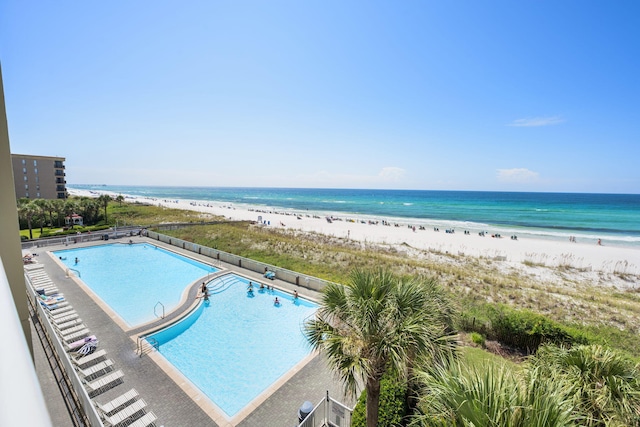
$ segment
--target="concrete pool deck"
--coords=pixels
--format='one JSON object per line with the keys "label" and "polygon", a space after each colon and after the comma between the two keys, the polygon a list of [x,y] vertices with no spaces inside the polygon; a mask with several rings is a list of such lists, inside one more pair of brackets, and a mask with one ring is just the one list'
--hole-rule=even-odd
{"label": "concrete pool deck", "polygon": [[[132,388],[136,389],[147,404],[148,410],[154,412],[157,417],[156,426],[189,426],[290,427],[297,424],[297,411],[304,401],[311,401],[314,405],[324,398],[328,390],[333,398],[344,401],[341,382],[336,381],[321,355],[311,355],[305,364],[300,364],[277,382],[272,387],[230,420],[211,410],[212,405],[208,399],[179,375],[173,375],[162,369],[153,353],[140,356],[136,351],[136,336],[158,324],[128,328],[111,310],[105,310],[102,303],[70,277],[54,256],[48,256],[45,252],[99,245],[105,242],[94,242],[69,246],[53,246],[40,251],[38,259],[51,279],[82,318],[83,322],[100,341],[99,348],[104,349],[116,368],[124,372],[124,383],[98,396],[95,401],[104,402]],[[50,373],[48,364],[42,358],[41,344],[35,336],[36,368],[54,426],[72,426],[66,407],[58,397],[60,392]],[[257,282],[267,283],[260,274],[220,262],[213,259],[142,237],[133,237],[134,243],[148,243],[246,277]],[[197,285],[190,288],[187,296],[178,309],[166,316],[162,323],[180,316],[193,305],[197,291]],[[289,292],[297,288],[302,296],[315,300],[319,297],[319,293],[277,280],[268,282],[276,287]],[[116,241],[112,243],[127,243]]]}

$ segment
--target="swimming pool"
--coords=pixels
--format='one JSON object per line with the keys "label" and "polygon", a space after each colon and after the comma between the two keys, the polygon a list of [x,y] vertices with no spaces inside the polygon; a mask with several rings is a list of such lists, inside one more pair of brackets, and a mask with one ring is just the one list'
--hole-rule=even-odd
{"label": "swimming pool", "polygon": [[117,243],[53,252],[66,266],[79,272],[81,280],[108,305],[130,326],[145,323],[157,319],[154,309],[161,313],[162,307],[155,308],[159,301],[163,306],[166,314],[177,307],[187,286],[201,278],[218,271],[218,269],[149,244],[123,244]]}
{"label": "swimming pool", "polygon": [[[291,295],[278,291],[260,290],[255,282],[253,296],[247,294],[248,279],[231,274],[212,280],[208,285],[212,294],[208,305],[203,303],[186,318],[168,328],[149,336],[159,342],[159,352],[186,377],[205,394],[230,418],[235,415],[312,351],[301,330],[304,320],[315,313],[318,305],[301,298],[294,300]],[[276,296],[282,303],[276,307],[273,302]]]}

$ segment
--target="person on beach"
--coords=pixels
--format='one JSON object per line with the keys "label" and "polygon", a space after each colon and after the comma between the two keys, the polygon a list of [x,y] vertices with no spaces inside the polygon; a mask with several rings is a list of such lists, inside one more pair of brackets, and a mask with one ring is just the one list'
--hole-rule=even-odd
{"label": "person on beach", "polygon": [[79,260],[76,256],[75,260],[75,264],[78,264]]}
{"label": "person on beach", "polygon": [[298,299],[298,291],[296,290],[294,290],[294,299]]}
{"label": "person on beach", "polygon": [[203,282],[201,287],[201,291],[204,295],[205,292],[207,292],[207,287],[205,283],[206,282]]}
{"label": "person on beach", "polygon": [[598,239],[597,244],[598,245],[602,245],[602,243],[601,239]]}
{"label": "person on beach", "polygon": [[277,306],[281,305],[280,304],[280,302],[278,298],[278,297],[275,297],[274,301],[274,305]]}

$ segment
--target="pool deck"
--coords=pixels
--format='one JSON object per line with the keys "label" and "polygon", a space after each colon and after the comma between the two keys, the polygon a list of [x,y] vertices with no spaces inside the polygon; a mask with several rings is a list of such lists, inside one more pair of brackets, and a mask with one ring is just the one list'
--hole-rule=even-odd
{"label": "pool deck", "polygon": [[[183,315],[193,307],[198,290],[197,282],[192,286],[179,307],[163,319],[138,327],[130,328],[89,291],[80,286],[73,277],[68,277],[65,270],[54,256],[50,256],[45,252],[99,245],[104,241],[66,246],[54,246],[41,249],[38,258],[50,278],[82,318],[83,322],[100,341],[99,348],[104,349],[116,368],[124,372],[124,383],[98,396],[93,400],[103,403],[134,387],[146,402],[148,410],[154,412],[157,417],[156,426],[188,426],[291,427],[297,425],[297,411],[304,401],[311,401],[314,406],[323,399],[328,391],[332,397],[351,405],[343,396],[341,382],[337,381],[321,355],[312,355],[291,371],[231,420],[220,414],[210,400],[180,375],[162,368],[163,359],[153,352],[140,356],[136,351],[136,339],[137,335]],[[73,426],[66,409],[59,396],[60,392],[51,375],[49,366],[43,358],[41,345],[35,336],[34,343],[36,368],[54,426]],[[315,300],[319,297],[318,293],[277,279],[273,281],[263,278],[260,274],[224,263],[143,237],[133,237],[134,243],[149,243],[243,276],[260,283],[268,283],[289,293],[297,288],[301,296]],[[125,239],[108,243],[126,244]]]}

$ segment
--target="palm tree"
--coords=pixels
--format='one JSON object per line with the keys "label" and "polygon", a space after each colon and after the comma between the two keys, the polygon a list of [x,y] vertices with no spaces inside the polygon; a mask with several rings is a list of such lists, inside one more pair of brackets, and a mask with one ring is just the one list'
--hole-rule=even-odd
{"label": "palm tree", "polygon": [[613,350],[597,345],[585,345],[575,346],[569,349],[547,345],[540,348],[531,362],[532,367],[541,371],[545,376],[554,377],[557,383],[563,382],[571,385],[574,410],[581,418],[581,425],[588,426],[640,426],[640,371],[638,366],[625,359]]}
{"label": "palm tree", "polygon": [[[65,201],[62,199],[54,199],[52,200],[51,201],[51,205],[52,211],[56,212],[57,222],[57,227],[61,226],[61,220],[64,215],[64,207]],[[53,226],[53,221],[51,211],[50,212],[51,222]]]}
{"label": "palm tree", "polygon": [[119,206],[122,206],[122,202],[123,203],[125,199],[122,195],[118,195],[115,199],[115,201],[119,203]]}
{"label": "palm tree", "polygon": [[108,224],[107,215],[107,210],[109,202],[112,200],[111,196],[110,196],[106,194],[103,194],[98,197],[98,204],[104,208],[105,225],[107,222]]}
{"label": "palm tree", "polygon": [[39,213],[39,209],[32,201],[26,200],[26,201],[21,199],[18,206],[19,214],[27,223],[29,231],[29,238],[33,240],[32,225],[32,221],[34,217]]}
{"label": "palm tree", "polygon": [[39,211],[40,217],[40,234],[44,233],[43,232],[44,223],[46,219],[47,210],[48,210],[49,201],[45,199],[35,199],[32,203],[36,206]]}
{"label": "palm tree", "polygon": [[[64,215],[67,217],[71,217],[73,213],[74,213],[78,210],[79,206],[78,202],[74,199],[68,199],[64,201],[63,209]],[[73,221],[70,222],[71,228],[73,228]]]}
{"label": "palm tree", "polygon": [[356,269],[352,273],[348,285],[329,284],[324,289],[320,307],[315,318],[305,323],[306,337],[315,350],[324,350],[332,367],[339,375],[345,384],[345,391],[355,396],[359,383],[366,385],[366,411],[367,427],[377,426],[381,378],[387,369],[393,369],[406,379],[408,365],[415,359],[428,357],[432,360],[438,361],[446,358],[454,348],[452,341],[447,334],[447,326],[442,321],[443,315],[437,304],[433,304],[433,296],[426,285],[427,281],[423,278],[411,279],[400,279],[385,270],[368,271]]}
{"label": "palm tree", "polygon": [[81,197],[79,200],[79,204],[85,225],[90,224],[97,222],[101,205],[99,200],[93,198],[87,197]]}

